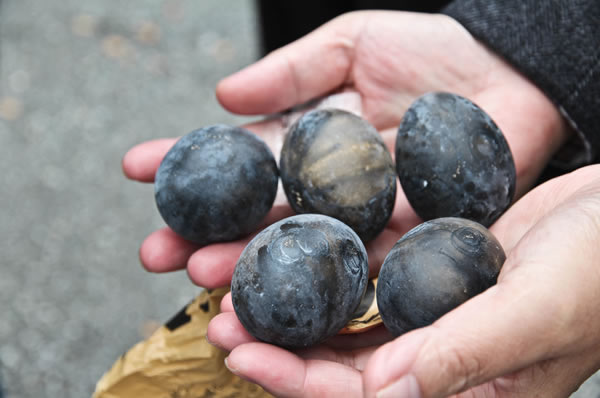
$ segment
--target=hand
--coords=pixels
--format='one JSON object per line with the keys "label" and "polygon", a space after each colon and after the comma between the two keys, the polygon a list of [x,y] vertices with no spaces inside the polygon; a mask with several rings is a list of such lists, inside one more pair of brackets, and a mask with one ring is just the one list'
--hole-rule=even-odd
{"label": "hand", "polygon": [[[503,131],[514,155],[517,173],[517,195],[521,195],[531,186],[550,157],[565,140],[567,129],[557,110],[535,86],[478,42],[457,22],[447,16],[397,12],[360,12],[343,15],[296,42],[271,54],[255,64],[222,81],[217,88],[217,96],[224,107],[233,112],[243,114],[267,114],[281,111],[335,91],[349,91],[358,96],[361,114],[379,129],[392,152],[396,129],[405,110],[416,97],[433,90],[453,92],[468,97],[489,113]],[[141,261],[149,271],[163,272],[186,268],[193,282],[206,287],[222,286],[229,283],[235,262],[249,239],[199,248],[179,238],[167,227],[148,236],[140,250]],[[124,172],[131,179],[152,183],[158,164],[175,140],[160,140],[142,144],[129,151],[123,161]],[[400,191],[394,213],[386,231],[368,245],[373,274],[387,252],[400,236],[419,221]],[[253,131],[264,136],[277,155],[283,129],[277,120],[250,126]],[[289,207],[280,200],[265,222],[271,222],[291,214]]]}
{"label": "hand", "polygon": [[[248,236],[237,241],[217,243],[202,247],[189,242],[178,236],[166,226],[147,237],[140,250],[141,263],[151,272],[167,272],[185,268],[187,263],[188,276],[197,284],[209,288],[216,288],[230,284],[234,267],[240,254],[253,236]],[[343,109],[360,114],[360,97],[355,93],[348,92],[333,95],[311,104],[281,115],[275,115],[263,121],[244,126],[263,138],[277,157],[280,151],[287,128],[309,108],[332,107]],[[394,214],[385,229],[375,240],[366,244],[369,253],[371,276],[376,274],[386,254],[400,236],[420,221],[402,194],[397,195]],[[153,182],[155,173],[164,155],[176,141],[176,139],[164,139],[144,143],[132,148],[126,155],[123,161],[123,168],[127,176],[143,182]],[[258,231],[280,219],[293,215],[280,183],[279,189],[272,209],[257,229]],[[390,148],[394,146],[395,132],[390,131],[384,133],[383,139]]]}
{"label": "hand", "polygon": [[276,396],[293,397],[331,396],[358,397],[362,396],[401,397],[444,397],[459,393],[458,397],[566,397],[600,367],[600,318],[596,315],[600,302],[600,270],[597,260],[600,256],[600,166],[590,166],[550,181],[527,194],[501,217],[491,229],[507,251],[507,258],[496,285],[445,315],[431,326],[415,330],[379,347],[388,337],[382,330],[369,332],[366,336],[339,336],[321,346],[293,353],[255,340],[245,332],[235,315],[229,298],[223,299],[222,312],[210,322],[207,336],[213,344],[231,351],[226,361],[228,367],[239,376],[259,384]]}

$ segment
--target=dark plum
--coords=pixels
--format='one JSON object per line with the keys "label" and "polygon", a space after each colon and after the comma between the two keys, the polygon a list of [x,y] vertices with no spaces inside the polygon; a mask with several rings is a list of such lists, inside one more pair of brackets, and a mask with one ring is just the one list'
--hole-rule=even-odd
{"label": "dark plum", "polygon": [[272,153],[263,141],[245,129],[224,125],[213,125],[193,131],[179,139],[162,160],[155,177],[155,197],[158,210],[169,227],[182,237],[190,241],[203,245],[215,242],[234,240],[254,231],[272,207],[276,195],[278,180],[277,164]]}
{"label": "dark plum", "polygon": [[338,220],[324,215],[308,214],[289,217],[269,226],[257,235],[243,251],[238,261],[232,278],[231,289],[233,305],[240,322],[251,335],[262,341],[288,348],[306,347],[317,344],[339,332],[351,319],[357,309],[366,290],[368,274],[367,253],[360,239],[352,229]]}
{"label": "dark plum", "polygon": [[365,241],[372,239],[381,232],[387,223],[393,210],[396,192],[396,177],[393,160],[381,137],[374,127],[355,114],[337,109],[318,109],[306,113],[291,127],[286,137],[281,151],[280,168],[282,183],[291,207],[298,213],[316,213],[328,215],[338,219],[350,226]]}
{"label": "dark plum", "polygon": [[430,325],[439,318],[472,297],[494,285],[505,259],[504,251],[494,236],[480,224],[469,220],[457,218],[441,218],[426,222],[414,228],[402,237],[394,246],[385,259],[379,274],[376,295],[380,314],[386,328],[393,334],[397,336],[413,329]]}
{"label": "dark plum", "polygon": [[451,93],[436,92],[426,94],[415,101],[404,116],[398,130],[396,144],[396,166],[401,185],[412,207],[423,220],[445,217],[457,217],[468,218],[489,227],[510,205],[515,193],[516,175],[514,161],[509,147],[501,131],[483,110],[467,99]]}

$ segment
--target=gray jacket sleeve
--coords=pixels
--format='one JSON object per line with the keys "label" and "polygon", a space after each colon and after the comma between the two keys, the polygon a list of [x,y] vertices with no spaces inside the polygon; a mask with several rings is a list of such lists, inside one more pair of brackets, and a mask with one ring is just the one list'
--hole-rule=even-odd
{"label": "gray jacket sleeve", "polygon": [[579,153],[581,159],[570,159],[584,164],[600,160],[600,0],[455,0],[442,11],[457,20],[477,38],[503,57],[517,68],[544,92],[557,106],[581,137],[580,143],[583,147]]}

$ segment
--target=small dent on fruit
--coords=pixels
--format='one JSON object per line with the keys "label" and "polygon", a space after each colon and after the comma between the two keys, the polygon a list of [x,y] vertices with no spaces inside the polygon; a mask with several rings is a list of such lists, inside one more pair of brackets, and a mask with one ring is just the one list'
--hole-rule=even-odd
{"label": "small dent on fruit", "polygon": [[278,239],[273,245],[278,251],[279,256],[276,256],[279,262],[286,263],[286,264],[294,262],[301,258],[302,252],[298,246],[293,238],[289,236],[285,236]]}
{"label": "small dent on fruit", "polygon": [[452,233],[452,245],[461,252],[467,255],[471,256],[479,254],[481,250],[482,243],[486,241],[485,236],[481,233],[473,228],[468,227],[464,227],[457,230]]}
{"label": "small dent on fruit", "polygon": [[329,245],[326,240],[324,236],[316,238],[313,242],[308,236],[304,235],[297,240],[297,244],[306,255],[313,255],[317,253],[325,253],[329,251]]}
{"label": "small dent on fruit", "polygon": [[475,151],[480,155],[487,157],[492,157],[494,153],[490,139],[488,136],[489,133],[486,131],[481,134],[477,134],[472,136],[472,146]]}
{"label": "small dent on fruit", "polygon": [[448,253],[443,249],[445,248],[440,248],[438,251],[439,254],[443,256],[450,261],[453,265],[457,265],[458,264],[456,258],[455,260],[454,256]]}
{"label": "small dent on fruit", "polygon": [[343,262],[346,269],[352,274],[356,275],[362,272],[362,265],[363,259],[361,253],[355,248],[353,244],[350,240],[346,240],[341,246],[343,247],[342,256]]}
{"label": "small dent on fruit", "polygon": [[265,259],[267,254],[267,250],[268,250],[266,245],[264,245],[260,247],[257,252],[258,254],[258,262],[260,263]]}
{"label": "small dent on fruit", "polygon": [[296,228],[300,228],[302,227],[298,224],[294,223],[285,223],[281,225],[280,228],[282,231],[286,232],[292,229]]}
{"label": "small dent on fruit", "polygon": [[[281,262],[287,264],[297,261],[307,256],[313,256],[319,253],[324,253],[329,250],[329,246],[325,237],[320,231],[314,231],[310,234],[300,229],[292,229],[293,232],[279,237],[271,245],[279,255],[274,256]],[[285,230],[280,227],[283,232]]]}

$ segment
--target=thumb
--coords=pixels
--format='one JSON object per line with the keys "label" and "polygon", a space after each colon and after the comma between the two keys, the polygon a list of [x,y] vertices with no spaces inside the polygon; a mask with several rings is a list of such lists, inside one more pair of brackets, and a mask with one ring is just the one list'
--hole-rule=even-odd
{"label": "thumb", "polygon": [[393,396],[438,397],[447,396],[550,359],[582,354],[592,349],[597,350],[597,337],[588,331],[600,328],[600,321],[593,315],[600,302],[600,275],[596,269],[595,260],[600,253],[596,243],[599,229],[598,220],[588,214],[598,214],[599,190],[582,190],[536,222],[510,252],[502,271],[497,285],[469,300],[428,327],[411,332],[379,348],[370,359],[364,373],[364,385],[367,396]]}
{"label": "thumb", "polygon": [[270,54],[261,60],[226,78],[219,83],[216,90],[217,99],[229,111],[240,114],[264,114],[282,111],[325,94],[343,85],[347,80],[351,70],[354,44],[360,24],[356,23],[356,15],[346,14],[331,21],[304,37]]}
{"label": "thumb", "polygon": [[[494,378],[523,368],[553,353],[553,336],[544,336],[553,333],[551,327],[541,327],[535,313],[547,310],[541,298],[529,297],[527,293],[516,293],[499,287],[493,288],[462,305],[429,327],[413,331],[383,346],[371,357],[364,373],[366,396],[391,397],[444,397],[483,383]],[[524,307],[519,301],[531,298],[537,301]]]}

